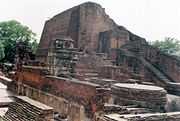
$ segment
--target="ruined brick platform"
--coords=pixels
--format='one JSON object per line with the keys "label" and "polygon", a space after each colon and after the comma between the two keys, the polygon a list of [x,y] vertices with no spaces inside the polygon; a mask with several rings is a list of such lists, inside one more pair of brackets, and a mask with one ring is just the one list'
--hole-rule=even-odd
{"label": "ruined brick platform", "polygon": [[114,97],[114,102],[121,105],[126,105],[133,104],[141,106],[139,107],[144,107],[153,109],[159,111],[163,111],[165,109],[166,99],[166,92],[163,88],[155,86],[144,85],[138,84],[137,84],[119,83],[112,85],[112,93]]}

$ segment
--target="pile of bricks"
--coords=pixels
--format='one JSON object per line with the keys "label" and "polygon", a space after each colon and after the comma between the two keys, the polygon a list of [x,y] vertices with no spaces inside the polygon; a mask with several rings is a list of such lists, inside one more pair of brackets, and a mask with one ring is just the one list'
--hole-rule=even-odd
{"label": "pile of bricks", "polygon": [[5,115],[2,117],[3,121],[53,121],[53,109],[50,107],[38,102],[31,99],[27,97],[23,96],[17,96],[19,97],[15,97],[15,102],[11,103],[9,106],[9,108]]}
{"label": "pile of bricks", "polygon": [[119,83],[112,85],[112,94],[114,99],[114,103],[121,105],[130,105],[134,104],[139,106],[140,107],[153,109],[154,111],[158,111],[163,112],[165,109],[165,105],[167,101],[166,98],[166,91],[162,88],[154,86],[145,85],[137,84]]}

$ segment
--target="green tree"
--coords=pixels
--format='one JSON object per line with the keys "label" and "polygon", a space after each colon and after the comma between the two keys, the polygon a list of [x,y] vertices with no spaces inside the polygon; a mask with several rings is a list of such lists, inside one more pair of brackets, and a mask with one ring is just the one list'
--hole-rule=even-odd
{"label": "green tree", "polygon": [[3,59],[4,61],[8,62],[12,62],[14,61],[16,48],[15,49],[16,43],[21,41],[26,42],[34,49],[35,42],[37,45],[36,38],[36,34],[26,26],[23,25],[19,22],[15,20],[9,20],[11,21],[0,22],[0,43],[2,43],[3,47],[2,45],[3,49],[0,52],[3,50],[5,55]]}
{"label": "green tree", "polygon": [[0,60],[2,60],[5,56],[4,51],[4,47],[2,43],[0,43]]}
{"label": "green tree", "polygon": [[157,40],[152,42],[151,45],[160,49],[160,51],[164,52],[165,53],[173,55],[178,55],[176,54],[180,52],[180,41],[174,38],[168,37],[165,38],[165,39],[161,41]]}

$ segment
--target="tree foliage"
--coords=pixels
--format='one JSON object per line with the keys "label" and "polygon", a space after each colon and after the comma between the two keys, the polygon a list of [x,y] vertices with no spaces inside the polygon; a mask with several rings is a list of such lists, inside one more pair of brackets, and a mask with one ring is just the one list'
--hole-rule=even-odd
{"label": "tree foliage", "polygon": [[168,54],[174,55],[178,55],[179,57],[178,53],[180,52],[180,41],[174,38],[168,37],[165,38],[165,39],[161,41],[157,40],[151,43],[152,45],[153,46],[159,48],[160,50],[161,51]]}
{"label": "tree foliage", "polygon": [[[9,20],[11,21],[0,22],[0,54],[0,60],[2,60],[2,57],[4,61],[8,62],[12,62],[14,61],[16,48],[15,49],[16,43],[22,41],[22,42],[26,42],[33,48],[31,49],[36,49],[37,45],[36,38],[36,34],[29,29],[28,27],[23,25],[19,22],[14,20]],[[4,53],[4,57],[3,55],[2,53]]]}
{"label": "tree foliage", "polygon": [[4,47],[2,43],[0,43],[0,60],[2,60],[5,56],[4,51]]}

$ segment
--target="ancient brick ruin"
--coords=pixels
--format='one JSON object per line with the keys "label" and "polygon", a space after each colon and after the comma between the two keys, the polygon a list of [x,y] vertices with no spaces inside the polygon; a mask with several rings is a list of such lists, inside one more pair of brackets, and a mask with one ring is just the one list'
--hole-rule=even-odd
{"label": "ancient brick ruin", "polygon": [[[107,58],[102,58],[111,61],[113,65],[118,66],[117,73],[113,67],[107,70],[112,70],[114,74],[109,78],[118,79],[122,70],[122,74],[125,68],[129,73],[127,78],[134,78],[136,75],[138,80],[139,79],[152,82],[164,87],[171,87],[172,83],[176,82],[178,83],[180,79],[179,70],[179,65],[180,61],[176,57],[170,56],[160,52],[158,49],[151,46],[147,43],[145,39],[134,34],[128,30],[124,27],[117,24],[105,13],[105,9],[99,5],[95,3],[88,2],[72,8],[65,11],[55,16],[46,22],[44,28],[37,53],[37,59],[43,62],[47,62],[47,54],[49,49],[52,42],[53,41],[59,38],[66,37],[71,38],[74,42],[74,46],[79,52],[90,53],[96,53],[96,55],[101,53],[102,56],[98,56],[100,59],[103,55]],[[107,65],[105,61],[103,67]],[[101,75],[103,73],[101,70]]]}
{"label": "ancient brick ruin", "polygon": [[169,113],[166,108],[167,104],[167,94],[169,93],[177,95],[180,95],[179,83],[180,79],[180,61],[174,56],[167,55],[159,51],[159,49],[150,46],[145,39],[131,32],[124,27],[117,24],[105,13],[105,9],[98,4],[90,2],[88,2],[69,9],[55,16],[46,22],[44,28],[36,55],[36,61],[28,61],[24,63],[17,62],[17,68],[15,74],[11,74],[10,76],[13,80],[9,88],[18,94],[30,97],[47,105],[53,107],[55,112],[59,114],[62,120],[75,121],[159,121],[164,120],[171,121],[178,121],[180,116],[179,112]]}
{"label": "ancient brick ruin", "polygon": [[50,107],[38,102],[31,99],[27,97],[21,96],[17,96],[19,97],[15,97],[15,102],[11,103],[8,110],[3,118],[4,121],[35,121],[52,121],[53,117],[53,108]]}

